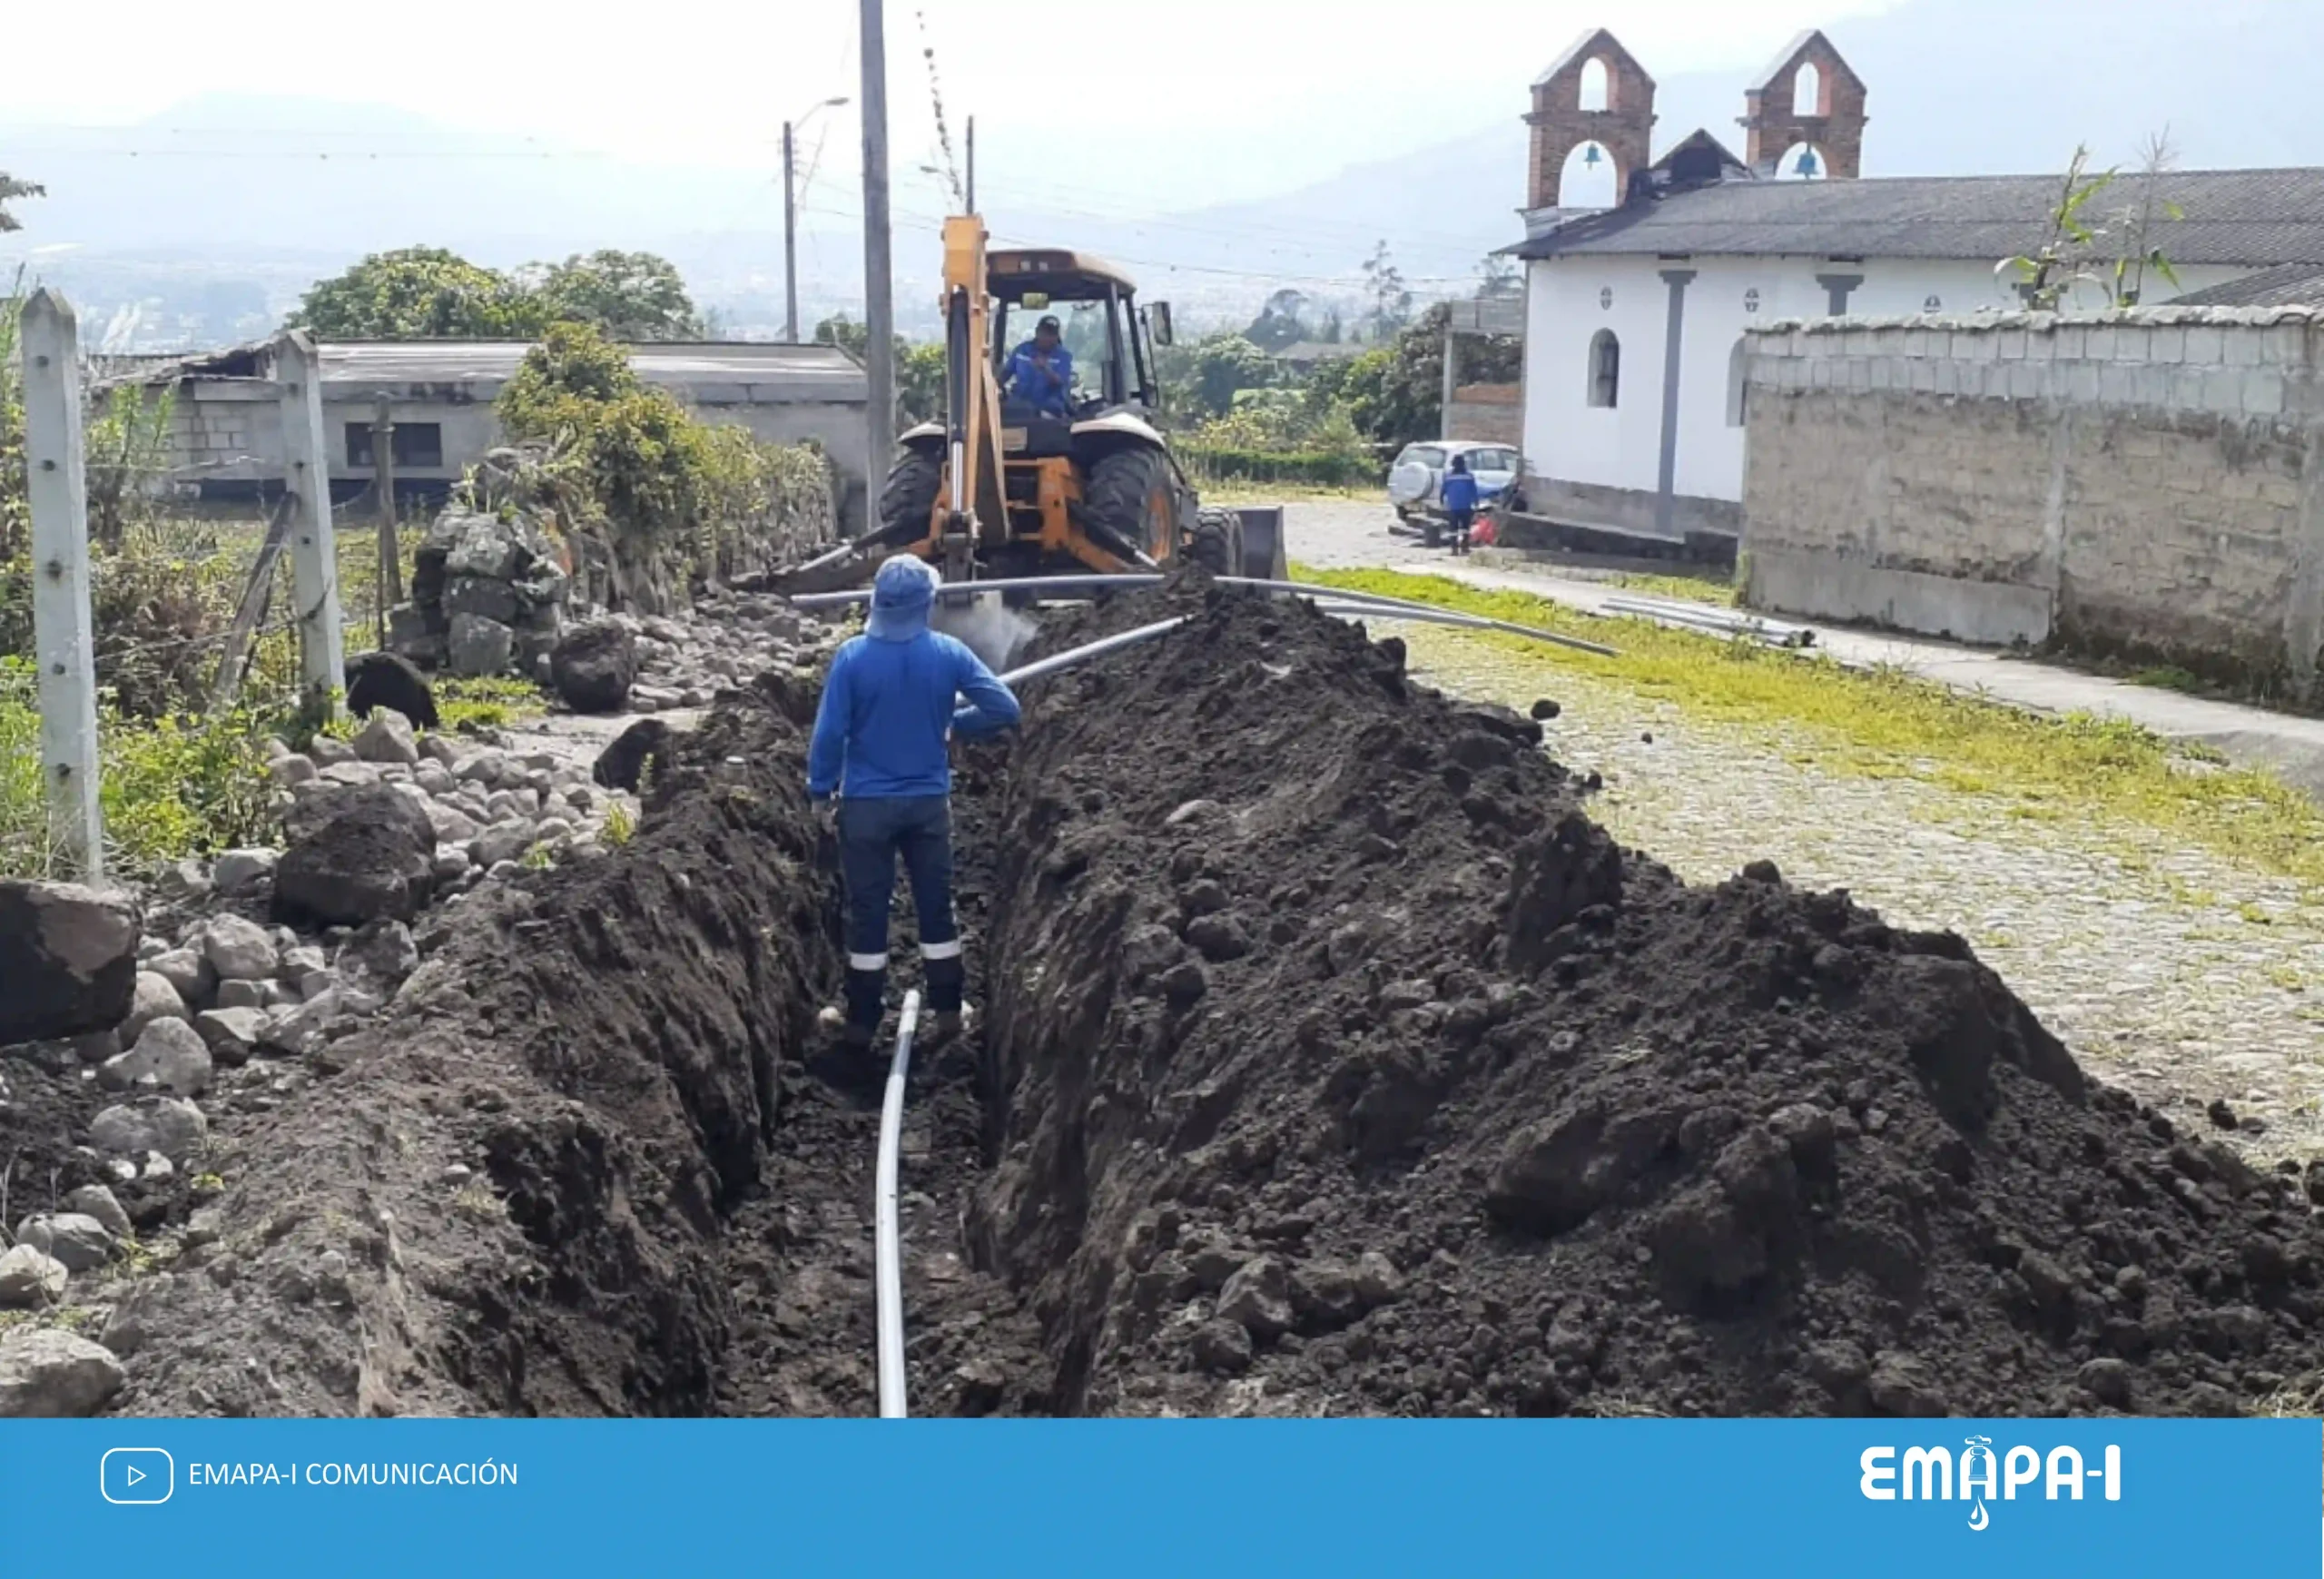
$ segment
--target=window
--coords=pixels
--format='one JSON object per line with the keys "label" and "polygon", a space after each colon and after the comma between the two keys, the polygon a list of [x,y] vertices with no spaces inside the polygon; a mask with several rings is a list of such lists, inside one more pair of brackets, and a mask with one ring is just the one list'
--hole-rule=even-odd
{"label": "window", "polygon": [[1600,113],[1612,108],[1611,79],[1610,71],[1603,59],[1592,58],[1583,64],[1579,82],[1579,109],[1585,113]]}
{"label": "window", "polygon": [[1446,452],[1440,447],[1423,445],[1410,445],[1398,457],[1395,465],[1420,465],[1433,470],[1441,469],[1446,462]]}
{"label": "window", "polygon": [[1619,405],[1620,350],[1618,339],[1611,331],[1600,331],[1591,340],[1589,355],[1588,404],[1594,408],[1611,409]]}
{"label": "window", "polygon": [[[400,468],[439,469],[444,465],[440,424],[399,422],[394,424],[391,446],[394,463]],[[350,469],[370,469],[374,466],[372,425],[369,420],[345,424],[347,463]]]}
{"label": "window", "polygon": [[1581,143],[1570,152],[1561,166],[1557,204],[1561,209],[1610,209],[1618,206],[1620,192],[1619,178],[1613,155],[1602,143],[1592,141]]}
{"label": "window", "polygon": [[1748,337],[1738,337],[1731,351],[1728,373],[1726,421],[1728,428],[1745,427],[1748,390]]}
{"label": "window", "polygon": [[1812,62],[1806,62],[1799,66],[1795,75],[1793,114],[1799,117],[1817,117],[1826,113],[1823,104],[1823,75],[1818,66]]}

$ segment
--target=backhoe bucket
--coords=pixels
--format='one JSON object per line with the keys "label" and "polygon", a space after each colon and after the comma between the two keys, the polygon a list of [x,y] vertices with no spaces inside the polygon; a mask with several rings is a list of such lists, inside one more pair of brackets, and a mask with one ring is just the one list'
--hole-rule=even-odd
{"label": "backhoe bucket", "polygon": [[1289,578],[1283,507],[1240,507],[1236,511],[1241,521],[1243,554],[1240,574],[1252,578],[1282,580]]}

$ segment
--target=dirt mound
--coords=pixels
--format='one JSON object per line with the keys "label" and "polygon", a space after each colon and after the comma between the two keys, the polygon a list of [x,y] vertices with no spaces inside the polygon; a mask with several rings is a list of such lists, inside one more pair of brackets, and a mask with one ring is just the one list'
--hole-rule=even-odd
{"label": "dirt mound", "polygon": [[[1301,609],[1179,587],[1168,598],[1195,621],[1172,637],[1034,686],[996,837],[989,1054],[997,1161],[968,1222],[975,1256],[1018,1286],[1041,1320],[1056,1407],[1071,1412],[1749,1413],[2213,1413],[2245,1407],[2324,1359],[2318,1239],[2300,1187],[2087,1081],[2068,1054],[1957,937],[1897,932],[1841,894],[1797,893],[1764,864],[1716,888],[1690,887],[1592,825],[1530,720],[1449,702],[1408,682],[1401,647]],[[1145,599],[1044,637],[1049,648],[1157,617]]]}

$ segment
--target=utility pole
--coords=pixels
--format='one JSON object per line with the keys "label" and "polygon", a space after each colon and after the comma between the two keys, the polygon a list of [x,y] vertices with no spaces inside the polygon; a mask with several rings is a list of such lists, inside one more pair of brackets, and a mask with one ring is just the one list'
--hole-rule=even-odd
{"label": "utility pole", "polygon": [[786,120],[783,127],[783,200],[786,308],[785,340],[796,345],[799,341],[793,139],[793,123]]}
{"label": "utility pole", "polygon": [[887,132],[883,0],[861,0],[861,56],[862,78],[862,150],[865,242],[869,454],[867,458],[867,484],[874,489],[886,471],[893,444],[894,373],[891,248]]}
{"label": "utility pole", "polygon": [[377,401],[371,432],[375,492],[379,509],[378,550],[379,580],[376,614],[376,639],[383,649],[388,645],[388,610],[402,601],[393,446],[394,425],[389,401]]}
{"label": "utility pole", "polygon": [[966,118],[965,138],[966,151],[966,209],[970,214],[977,213],[975,192],[976,191],[975,117],[971,115]]}
{"label": "utility pole", "polygon": [[[24,303],[19,317],[23,374],[25,469],[32,539],[33,603],[43,778],[46,793],[49,840],[83,880],[94,885],[103,878],[103,850],[86,508],[85,446],[76,317],[64,297],[39,288]],[[129,389],[114,398],[140,399],[143,392]]]}

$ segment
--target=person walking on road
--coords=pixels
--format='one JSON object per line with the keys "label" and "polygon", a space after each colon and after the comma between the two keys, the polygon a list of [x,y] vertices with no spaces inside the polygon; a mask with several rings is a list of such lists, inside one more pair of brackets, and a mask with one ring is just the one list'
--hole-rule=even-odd
{"label": "person walking on road", "polygon": [[964,1025],[965,962],[953,903],[948,738],[995,735],[1016,725],[1021,714],[1017,698],[963,643],[928,627],[940,577],[934,567],[912,555],[899,555],[877,572],[866,629],[835,653],[822,692],[809,753],[809,795],[818,808],[833,807],[847,910],[845,1005],[822,1016],[851,1048],[869,1047],[882,1018],[888,957],[890,912],[898,858],[905,867],[919,929],[926,993],[940,1032],[956,1032]]}
{"label": "person walking on road", "polygon": [[1479,496],[1478,485],[1464,455],[1453,455],[1441,487],[1441,495],[1452,538],[1452,554],[1466,557],[1470,550],[1470,537]]}

